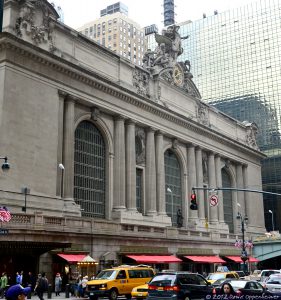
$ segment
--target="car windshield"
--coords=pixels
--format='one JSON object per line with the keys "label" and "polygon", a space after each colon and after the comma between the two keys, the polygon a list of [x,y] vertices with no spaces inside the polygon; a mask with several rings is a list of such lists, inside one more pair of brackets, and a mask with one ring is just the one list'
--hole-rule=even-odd
{"label": "car windshield", "polygon": [[209,274],[207,278],[207,280],[213,280],[224,279],[225,278],[225,274],[221,274],[217,273],[215,274]]}
{"label": "car windshield", "polygon": [[102,271],[97,275],[95,279],[115,279],[117,272],[116,270],[105,270],[103,271]]}
{"label": "car windshield", "polygon": [[271,275],[267,282],[268,283],[272,283],[272,282],[281,284],[281,277],[280,276],[276,277],[278,276],[274,276],[272,277]]}
{"label": "car windshield", "polygon": [[246,281],[242,281],[236,280],[234,281],[230,281],[229,283],[231,284],[234,289],[244,288],[247,282]]}
{"label": "car windshield", "polygon": [[162,274],[164,275],[159,275],[154,277],[149,283],[149,285],[162,286],[172,286],[176,279],[176,275],[171,275]]}

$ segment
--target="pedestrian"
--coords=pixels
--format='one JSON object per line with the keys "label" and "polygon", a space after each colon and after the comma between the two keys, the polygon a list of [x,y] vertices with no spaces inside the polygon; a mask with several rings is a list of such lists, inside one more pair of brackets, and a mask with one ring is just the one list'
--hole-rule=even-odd
{"label": "pedestrian", "polygon": [[235,296],[236,294],[236,293],[233,288],[231,284],[229,282],[225,282],[221,287],[220,292],[221,295],[225,295],[227,297],[231,296]]}
{"label": "pedestrian", "polygon": [[10,287],[9,288],[6,293],[6,299],[9,300],[24,300],[27,295],[31,292],[31,288],[29,287],[23,288],[21,285],[17,284]]}
{"label": "pedestrian", "polygon": [[81,282],[81,297],[84,297],[85,292],[87,285],[88,280],[88,276],[86,276],[88,275],[84,276]]}
{"label": "pedestrian", "polygon": [[45,293],[48,289],[48,281],[46,277],[45,278],[45,273],[39,273],[38,276],[36,284],[35,289],[34,289],[38,296],[40,300],[44,300],[43,295],[44,297],[44,291]]}
{"label": "pedestrian", "polygon": [[3,272],[1,277],[0,292],[0,298],[3,298],[8,284],[8,280],[6,272]]}
{"label": "pedestrian", "polygon": [[17,284],[21,284],[21,277],[19,273],[20,272],[16,272],[16,281],[15,279],[16,283]]}
{"label": "pedestrian", "polygon": [[61,289],[62,283],[62,279],[59,272],[58,274],[57,272],[55,279],[55,292],[56,296],[60,296]]}
{"label": "pedestrian", "polygon": [[31,288],[33,292],[36,284],[36,279],[32,272],[29,271],[27,277],[27,285],[31,287]]}

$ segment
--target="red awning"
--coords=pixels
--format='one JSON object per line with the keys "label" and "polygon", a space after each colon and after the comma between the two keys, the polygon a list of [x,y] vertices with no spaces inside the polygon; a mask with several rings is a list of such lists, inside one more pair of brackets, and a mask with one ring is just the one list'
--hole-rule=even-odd
{"label": "red awning", "polygon": [[69,262],[71,262],[75,263],[79,262],[85,258],[87,256],[84,254],[65,254],[59,253],[61,254],[56,254],[59,256]]}
{"label": "red awning", "polygon": [[177,263],[182,262],[182,260],[172,255],[156,255],[128,255],[126,256],[134,260],[139,263]]}
{"label": "red awning", "polygon": [[[240,256],[227,256],[225,257],[233,261],[238,263],[242,263],[244,261],[242,261]],[[251,256],[249,256],[249,262],[259,262],[259,260]]]}
{"label": "red awning", "polygon": [[195,262],[202,263],[225,263],[225,261],[219,257],[217,256],[184,256],[184,257],[189,259]]}

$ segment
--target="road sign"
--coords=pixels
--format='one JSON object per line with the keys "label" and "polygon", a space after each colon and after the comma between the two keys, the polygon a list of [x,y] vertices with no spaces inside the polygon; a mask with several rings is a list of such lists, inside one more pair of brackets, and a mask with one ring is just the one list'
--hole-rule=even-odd
{"label": "road sign", "polygon": [[218,205],[218,197],[216,195],[212,195],[210,198],[210,206],[213,207]]}

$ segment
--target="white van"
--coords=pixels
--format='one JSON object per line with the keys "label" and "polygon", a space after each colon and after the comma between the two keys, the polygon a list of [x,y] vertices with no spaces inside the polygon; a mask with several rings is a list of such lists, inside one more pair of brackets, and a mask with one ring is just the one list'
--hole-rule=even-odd
{"label": "white van", "polygon": [[266,270],[262,270],[260,276],[260,281],[263,282],[272,274],[274,274],[281,273],[281,270],[268,269]]}

